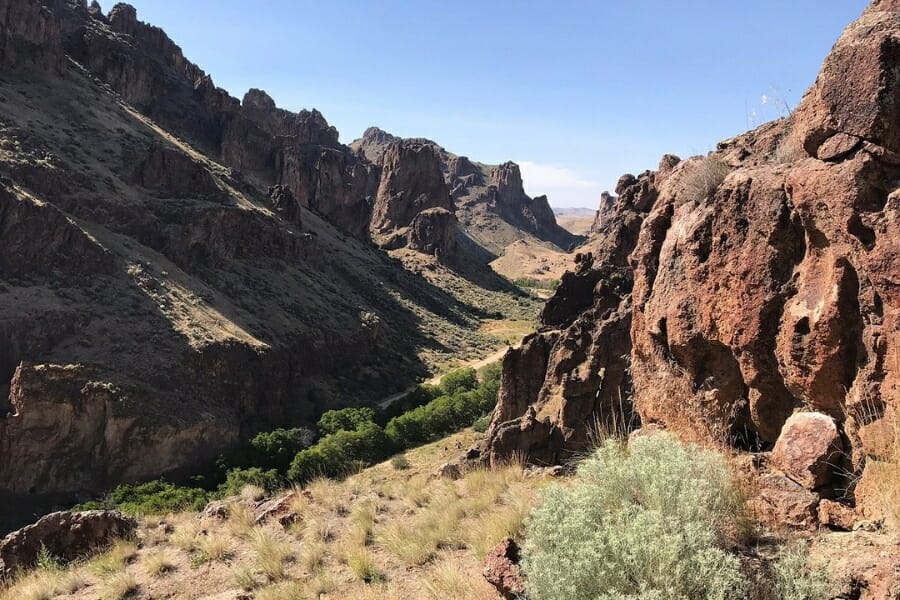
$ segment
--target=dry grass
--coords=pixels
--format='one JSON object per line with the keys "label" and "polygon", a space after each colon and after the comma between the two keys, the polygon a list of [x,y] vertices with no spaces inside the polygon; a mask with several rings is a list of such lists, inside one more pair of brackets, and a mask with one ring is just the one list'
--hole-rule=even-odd
{"label": "dry grass", "polygon": [[251,534],[250,541],[251,546],[256,554],[256,565],[259,571],[271,582],[279,581],[285,577],[285,562],[293,556],[292,547],[288,542],[266,528],[258,528]]}
{"label": "dry grass", "polygon": [[161,550],[149,553],[142,559],[142,565],[146,573],[153,577],[163,576],[175,570],[176,564],[171,555],[166,550]]}
{"label": "dry grass", "polygon": [[246,503],[257,502],[266,497],[266,490],[256,485],[248,484],[243,487],[239,495],[242,501]]}
{"label": "dry grass", "polygon": [[214,533],[206,536],[201,536],[197,544],[196,552],[192,560],[201,563],[220,561],[224,561],[232,555],[231,545],[228,539],[224,535]]}
{"label": "dry grass", "polygon": [[[475,439],[475,433],[465,432],[446,440],[410,451],[410,468],[398,472],[387,461],[343,482],[317,481],[308,492],[295,491],[290,501],[297,518],[286,533],[274,522],[255,525],[252,511],[240,502],[233,503],[226,521],[198,519],[196,514],[183,513],[166,517],[176,530],[165,539],[135,554],[135,546],[127,541],[79,567],[48,574],[37,571],[21,577],[0,599],[48,600],[65,592],[62,575],[99,572],[104,575],[91,577],[91,587],[75,597],[93,599],[127,589],[128,576],[134,575],[142,596],[177,597],[187,589],[198,595],[215,597],[228,590],[241,590],[257,599],[328,598],[449,598],[478,600],[491,597],[482,587],[480,556],[504,536],[516,533],[543,480],[524,477],[521,465],[515,464],[493,470],[475,468],[457,480],[430,476],[436,468],[457,454],[456,441],[467,446]],[[148,520],[139,525],[140,540],[158,529],[158,521]]]}
{"label": "dry grass", "polygon": [[202,528],[199,522],[194,519],[189,519],[176,526],[175,530],[171,536],[170,541],[174,546],[183,551],[189,553],[194,551],[197,546],[198,537]]}
{"label": "dry grass", "polygon": [[497,597],[495,592],[482,578],[466,572],[465,565],[455,556],[448,554],[437,557],[436,565],[421,578],[422,587],[429,597],[434,600],[493,600]]}
{"label": "dry grass", "polygon": [[714,156],[708,156],[695,161],[692,170],[685,175],[683,182],[686,195],[684,200],[688,202],[699,202],[711,197],[730,171],[730,167],[721,158]]}
{"label": "dry grass", "polygon": [[357,580],[368,583],[382,580],[385,576],[379,569],[373,554],[367,547],[349,544],[341,549],[342,558],[348,567],[351,573]]}
{"label": "dry grass", "polygon": [[134,559],[137,553],[137,545],[130,541],[117,540],[108,551],[96,557],[89,562],[88,567],[91,572],[100,577],[105,577],[117,574],[125,570],[126,566]]}
{"label": "dry grass", "polygon": [[231,534],[237,538],[245,540],[249,539],[256,527],[254,512],[249,507],[242,503],[234,503],[229,506],[228,513],[228,528]]}
{"label": "dry grass", "polygon": [[778,142],[772,154],[771,159],[773,163],[780,164],[789,164],[808,157],[808,155],[799,143],[788,132]]}
{"label": "dry grass", "polygon": [[880,517],[885,519],[886,523],[896,536],[900,537],[900,476],[900,415],[894,410],[881,417],[881,434],[883,441],[878,457],[869,457],[866,465],[862,485],[864,489],[863,495],[872,513],[880,513]]}
{"label": "dry grass", "polygon": [[139,588],[138,583],[134,575],[127,573],[119,573],[108,578],[102,583],[100,591],[102,600],[122,600],[132,596]]}
{"label": "dry grass", "polygon": [[0,590],[0,600],[49,600],[63,594],[71,594],[87,585],[88,580],[84,573],[79,570],[64,571],[58,568],[50,568],[48,569],[40,569],[19,577],[4,589]]}

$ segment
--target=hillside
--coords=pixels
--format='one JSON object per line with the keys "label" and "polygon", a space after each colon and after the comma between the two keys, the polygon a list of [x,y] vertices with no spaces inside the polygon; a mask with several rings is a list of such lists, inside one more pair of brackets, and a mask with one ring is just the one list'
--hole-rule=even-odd
{"label": "hillside", "polygon": [[[493,353],[502,341],[479,330],[485,322],[532,320],[537,304],[487,268],[462,271],[449,265],[456,247],[445,230],[455,231],[449,195],[433,151],[398,143],[389,169],[357,159],[318,112],[279,110],[264,92],[252,89],[240,102],[219,89],[161,30],[138,21],[134,9],[119,3],[106,14],[79,1],[12,0],[0,9],[0,276],[0,397],[8,399],[0,427],[0,498],[30,514],[47,504],[103,491],[115,483],[189,471],[256,431],[313,422],[327,408],[374,402],[452,364]],[[416,256],[414,271],[375,246],[373,242]],[[416,175],[429,168],[437,175],[430,181]],[[4,510],[3,520],[18,520],[16,511]],[[401,201],[415,191],[416,202]]]}

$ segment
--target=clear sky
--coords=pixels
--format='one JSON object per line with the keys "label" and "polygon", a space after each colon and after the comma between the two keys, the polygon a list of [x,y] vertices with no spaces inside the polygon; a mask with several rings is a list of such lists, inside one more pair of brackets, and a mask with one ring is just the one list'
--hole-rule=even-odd
{"label": "clear sky", "polygon": [[552,205],[596,207],[601,190],[613,188],[620,174],[654,168],[663,152],[687,156],[712,150],[716,142],[783,113],[786,106],[795,106],[843,28],[862,12],[867,0],[632,0],[541,0],[256,0],[132,0],[140,19],[162,27],[218,84],[240,98],[249,87],[265,88],[285,109],[318,108],[348,144],[372,124],[404,137],[430,137],[451,151],[490,164],[512,159],[521,164],[529,194],[548,194]]}

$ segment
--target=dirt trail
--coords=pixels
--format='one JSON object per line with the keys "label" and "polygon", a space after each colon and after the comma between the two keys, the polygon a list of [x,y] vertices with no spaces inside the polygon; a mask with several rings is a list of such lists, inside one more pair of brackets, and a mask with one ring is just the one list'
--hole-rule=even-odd
{"label": "dirt trail", "polygon": [[[518,343],[514,346],[511,345],[500,349],[494,353],[484,358],[459,365],[453,369],[466,368],[473,368],[477,370],[483,367],[502,359],[508,349],[517,347]],[[380,408],[387,408],[391,404],[414,390],[419,384],[415,384],[404,390],[390,396],[377,403]],[[422,383],[433,385],[439,385],[445,373],[442,373]]]}

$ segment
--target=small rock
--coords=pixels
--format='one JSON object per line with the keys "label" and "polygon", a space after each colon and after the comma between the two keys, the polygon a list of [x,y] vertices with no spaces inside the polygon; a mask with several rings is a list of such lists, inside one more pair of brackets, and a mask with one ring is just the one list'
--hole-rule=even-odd
{"label": "small rock", "polygon": [[856,519],[856,513],[852,508],[841,503],[826,499],[822,499],[819,504],[818,509],[818,519],[821,524],[838,530],[849,531],[853,530]]}
{"label": "small rock", "polygon": [[435,472],[433,476],[441,478],[459,479],[462,474],[462,468],[460,464],[456,462],[443,463]]}
{"label": "small rock", "polygon": [[519,597],[524,593],[525,587],[519,571],[519,547],[515,541],[507,537],[490,550],[484,560],[483,575],[490,584],[495,587],[502,597],[511,600]]}
{"label": "small rock", "polygon": [[843,450],[843,446],[835,420],[821,413],[809,412],[801,412],[793,415],[786,421],[777,440],[771,455],[771,465],[809,490],[814,490],[828,484],[831,480],[835,466]]}
{"label": "small rock", "polygon": [[292,492],[283,496],[265,501],[256,507],[255,514],[255,523],[260,524],[272,519],[276,519],[283,528],[297,520],[297,515],[291,511],[291,505],[296,495]]}
{"label": "small rock", "polygon": [[207,504],[200,514],[200,518],[216,519],[223,520],[227,518],[229,513],[229,503],[223,500],[214,500]]}
{"label": "small rock", "polygon": [[761,477],[759,481],[759,494],[753,502],[758,513],[760,520],[773,527],[784,526],[805,529],[813,529],[817,522],[817,507],[820,497],[784,475],[771,473]]}

